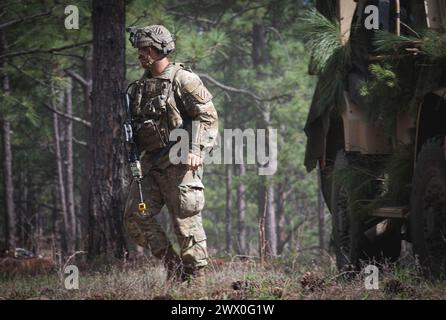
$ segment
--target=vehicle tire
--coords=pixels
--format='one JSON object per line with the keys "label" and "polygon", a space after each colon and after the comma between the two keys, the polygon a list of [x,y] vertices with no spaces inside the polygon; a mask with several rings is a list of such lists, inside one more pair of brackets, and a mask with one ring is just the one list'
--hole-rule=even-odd
{"label": "vehicle tire", "polygon": [[[367,162],[360,161],[356,155],[348,155],[342,150],[337,155],[333,170],[333,180],[331,200],[332,216],[332,234],[337,266],[340,271],[359,269],[361,261],[369,261],[382,262],[386,260],[394,261],[399,257],[401,249],[401,240],[400,223],[390,220],[391,226],[384,234],[372,241],[368,240],[364,233],[380,221],[370,217],[357,206],[352,203],[352,191],[339,180],[337,172],[348,169],[352,166],[367,166]],[[367,190],[361,191],[361,199],[369,200],[376,196],[377,188],[371,186]]]}
{"label": "vehicle tire", "polygon": [[338,175],[340,171],[348,169],[352,164],[353,160],[342,150],[337,154],[333,170],[331,201],[332,219],[332,231],[337,268],[341,271],[349,270],[353,270],[357,268],[361,257],[361,253],[364,242],[361,225],[362,219],[353,218],[351,192],[345,184],[343,184]]}
{"label": "vehicle tire", "polygon": [[439,136],[426,141],[423,145],[418,156],[417,162],[413,179],[412,188],[410,218],[410,227],[414,253],[420,265],[424,275],[429,278],[434,279],[444,278],[446,274],[446,163],[443,143],[445,137]]}

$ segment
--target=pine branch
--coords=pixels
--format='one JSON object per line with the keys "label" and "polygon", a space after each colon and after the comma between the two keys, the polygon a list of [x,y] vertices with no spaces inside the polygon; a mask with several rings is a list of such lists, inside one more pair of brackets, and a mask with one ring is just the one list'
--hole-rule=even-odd
{"label": "pine branch", "polygon": [[69,69],[66,69],[64,70],[67,75],[71,76],[71,77],[82,85],[86,87],[90,87],[92,82],[91,80],[89,81],[88,81],[83,77],[74,71]]}
{"label": "pine branch", "polygon": [[88,45],[92,43],[92,39],[84,42],[72,44],[60,47],[47,49],[34,49],[15,52],[3,54],[4,55],[0,55],[0,59],[10,58],[18,56],[33,54],[40,53],[47,53],[52,54],[52,53],[61,51],[77,47]]}
{"label": "pine branch", "polygon": [[389,32],[378,30],[375,34],[373,43],[376,47],[376,52],[397,52],[401,49],[407,47],[412,47],[421,43],[420,39],[415,38],[407,36],[400,35],[396,35]]}
{"label": "pine branch", "polygon": [[197,73],[201,78],[205,79],[220,88],[226,91],[238,93],[245,94],[249,96],[253,99],[259,102],[268,102],[284,98],[290,98],[293,96],[286,94],[281,95],[265,98],[263,98],[252,92],[246,89],[242,89],[229,86],[222,83],[210,76],[211,75],[201,73]]}
{"label": "pine branch", "polygon": [[315,9],[307,10],[299,21],[299,30],[302,35],[303,39],[311,53],[311,68],[314,74],[320,74],[327,66],[332,56],[343,47],[341,40],[340,26],[339,22],[330,20]]}
{"label": "pine branch", "polygon": [[187,13],[173,11],[169,11],[169,14],[171,14],[175,16],[184,18],[188,19],[192,21],[202,22],[207,23],[212,25],[216,25],[217,23],[218,22],[209,19],[203,18],[196,16],[192,16],[185,14]]}
{"label": "pine branch", "polygon": [[293,235],[299,227],[303,225],[303,224],[308,221],[305,219],[293,227],[292,230],[289,231],[286,237],[283,241],[283,242],[279,244],[279,249],[278,247],[279,252],[282,252],[285,246],[291,239]]}
{"label": "pine branch", "polygon": [[80,140],[77,139],[73,136],[72,140],[77,144],[81,145],[82,146],[88,146],[88,143],[86,141]]}
{"label": "pine branch", "polygon": [[67,119],[83,124],[88,127],[91,128],[92,126],[91,122],[88,121],[78,117],[70,115],[67,114],[55,109],[46,103],[45,102],[45,107],[51,111]]}
{"label": "pine branch", "polygon": [[2,24],[0,24],[0,30],[14,25],[15,24],[29,21],[40,17],[47,16],[51,14],[51,10],[46,12],[45,12],[17,19],[6,22]]}
{"label": "pine branch", "polygon": [[260,97],[254,93],[250,91],[249,90],[236,88],[223,84],[210,76],[208,74],[198,73],[199,76],[207,80],[213,84],[217,86],[226,91],[245,94],[248,95],[255,100],[260,101],[265,100]]}

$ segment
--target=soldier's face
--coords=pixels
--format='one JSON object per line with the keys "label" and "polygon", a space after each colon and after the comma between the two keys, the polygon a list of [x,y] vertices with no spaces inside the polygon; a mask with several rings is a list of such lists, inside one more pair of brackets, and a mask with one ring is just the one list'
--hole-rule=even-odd
{"label": "soldier's face", "polygon": [[141,67],[146,69],[151,67],[150,66],[154,63],[154,58],[151,56],[152,52],[151,48],[149,47],[138,48],[138,59],[140,63]]}

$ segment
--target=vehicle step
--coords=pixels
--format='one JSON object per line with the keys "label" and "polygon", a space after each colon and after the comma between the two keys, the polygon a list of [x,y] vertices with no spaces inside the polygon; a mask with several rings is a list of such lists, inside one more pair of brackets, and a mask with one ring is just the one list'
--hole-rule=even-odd
{"label": "vehicle step", "polygon": [[406,218],[409,212],[409,208],[407,207],[383,207],[381,208],[375,209],[370,215],[372,216],[390,218]]}

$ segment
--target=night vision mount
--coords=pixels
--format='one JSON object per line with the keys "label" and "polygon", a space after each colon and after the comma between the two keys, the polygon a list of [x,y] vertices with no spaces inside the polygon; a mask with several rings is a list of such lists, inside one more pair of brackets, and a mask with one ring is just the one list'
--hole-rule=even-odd
{"label": "night vision mount", "polygon": [[138,39],[138,35],[137,33],[139,29],[138,28],[134,26],[131,26],[126,28],[126,31],[130,33],[129,40],[133,47],[136,47],[137,39]]}

